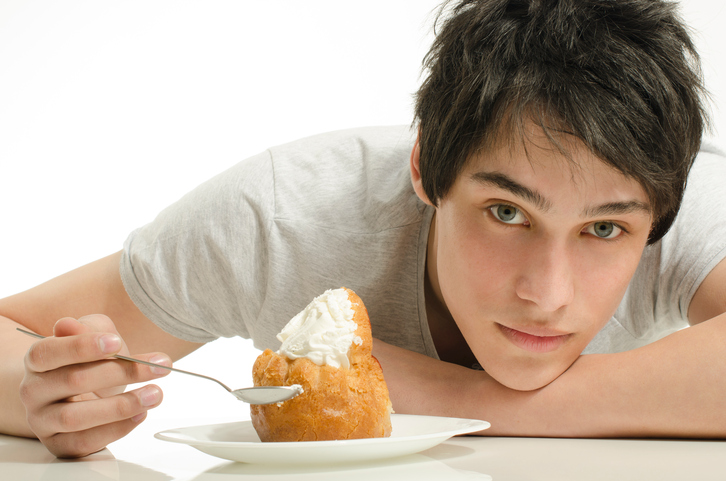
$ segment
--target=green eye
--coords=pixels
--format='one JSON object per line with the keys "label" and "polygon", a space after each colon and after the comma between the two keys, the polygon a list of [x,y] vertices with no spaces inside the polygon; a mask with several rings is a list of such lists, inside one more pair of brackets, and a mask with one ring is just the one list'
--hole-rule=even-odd
{"label": "green eye", "polygon": [[587,232],[599,238],[604,239],[612,239],[616,237],[621,233],[622,229],[615,224],[611,222],[597,222],[587,227]]}
{"label": "green eye", "polygon": [[516,207],[506,204],[498,204],[488,208],[494,216],[500,221],[507,224],[524,224],[527,220],[523,213]]}

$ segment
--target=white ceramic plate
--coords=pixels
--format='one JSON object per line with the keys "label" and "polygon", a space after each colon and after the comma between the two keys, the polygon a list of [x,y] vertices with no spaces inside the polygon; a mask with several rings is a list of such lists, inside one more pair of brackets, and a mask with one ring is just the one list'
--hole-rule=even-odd
{"label": "white ceramic plate", "polygon": [[431,448],[456,435],[466,434],[484,430],[490,427],[489,422],[478,420],[441,417],[392,414],[391,418],[392,426],[392,436],[385,438],[359,439],[355,440],[264,443],[260,441],[250,421],[188,427],[168,430],[156,433],[155,437],[162,440],[190,445],[203,452],[220,458],[239,462],[265,464],[323,464],[363,461],[395,457],[419,452]]}

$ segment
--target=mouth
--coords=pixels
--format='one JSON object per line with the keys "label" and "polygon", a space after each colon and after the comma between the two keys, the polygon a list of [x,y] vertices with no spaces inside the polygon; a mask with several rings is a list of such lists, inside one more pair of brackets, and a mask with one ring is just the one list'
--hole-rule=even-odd
{"label": "mouth", "polygon": [[534,328],[527,328],[525,333],[524,330],[517,330],[500,324],[496,324],[505,337],[516,346],[527,351],[537,353],[544,353],[551,352],[557,349],[565,343],[570,338],[571,334],[562,334],[551,330]]}

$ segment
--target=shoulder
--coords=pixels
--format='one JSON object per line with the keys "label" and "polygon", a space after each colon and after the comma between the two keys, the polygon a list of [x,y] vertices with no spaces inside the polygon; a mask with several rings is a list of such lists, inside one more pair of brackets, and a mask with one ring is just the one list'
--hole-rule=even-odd
{"label": "shoulder", "polygon": [[317,188],[324,188],[366,180],[365,176],[372,181],[377,181],[390,176],[393,172],[407,169],[409,156],[415,140],[415,136],[410,128],[405,126],[386,126],[382,127],[367,127],[330,132],[301,139],[269,149],[272,159],[276,182],[300,183],[304,180],[316,180]]}
{"label": "shoulder", "polygon": [[[689,300],[698,285],[724,254],[726,247],[726,196],[723,189],[726,184],[726,155],[706,144],[697,157],[690,172],[681,207],[671,229],[663,238],[658,250],[666,266],[671,265],[674,272],[681,272],[684,276],[676,280],[687,293],[685,297]],[[669,273],[661,267],[662,273]]]}
{"label": "shoulder", "polygon": [[672,227],[659,243],[651,247],[652,252],[650,257],[654,266],[653,272],[661,289],[667,289],[667,295],[671,296],[670,302],[676,302],[681,319],[686,320],[691,301],[696,291],[707,276],[726,256],[726,197],[724,189],[726,182],[726,155],[709,145],[705,145],[697,157],[689,176],[681,207]]}
{"label": "shoulder", "polygon": [[[700,188],[705,186],[714,187],[718,186],[722,187],[724,178],[726,175],[726,151],[720,148],[717,144],[705,141],[694,163],[688,178],[688,182],[686,191],[689,197],[701,197],[707,192],[699,192]],[[718,192],[723,193],[722,188]],[[723,199],[724,195],[718,196]]]}
{"label": "shoulder", "polygon": [[670,242],[676,249],[678,243],[685,240],[699,244],[710,244],[718,240],[713,237],[719,234],[726,234],[726,226],[723,220],[726,215],[726,197],[724,189],[726,182],[726,155],[711,145],[706,144],[697,157],[689,175],[686,188],[680,210],[671,230],[666,235],[665,242]]}
{"label": "shoulder", "polygon": [[419,220],[422,206],[417,203],[410,181],[409,158],[416,137],[408,126],[359,128],[327,133],[299,140],[270,149],[274,179],[276,221],[297,221],[303,218],[309,223],[351,231],[378,231]]}
{"label": "shoulder", "polygon": [[682,222],[689,229],[704,233],[695,249],[703,252],[703,266],[693,287],[687,308],[689,323],[695,324],[711,318],[726,311],[726,237],[726,189],[726,152],[714,144],[706,142],[694,166],[684,200],[684,212]]}
{"label": "shoulder", "polygon": [[363,154],[365,150],[372,150],[381,153],[402,148],[410,151],[415,139],[415,133],[410,126],[399,125],[395,126],[373,126],[352,128],[322,133],[299,139],[270,148],[274,155],[284,155],[292,157],[327,154],[348,155],[357,156]]}

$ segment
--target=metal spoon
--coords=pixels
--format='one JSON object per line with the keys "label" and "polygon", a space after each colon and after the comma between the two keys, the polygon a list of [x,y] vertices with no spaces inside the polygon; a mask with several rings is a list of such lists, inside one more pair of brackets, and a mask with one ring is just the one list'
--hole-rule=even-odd
{"label": "metal spoon", "polygon": [[[285,401],[295,397],[303,392],[302,386],[296,384],[289,386],[265,386],[245,388],[233,390],[218,380],[208,376],[145,361],[117,354],[112,356],[122,360],[134,362],[194,376],[213,381],[221,386],[236,397],[237,399],[250,404],[272,404]],[[19,331],[30,336],[41,339],[46,337],[20,328],[15,328]]]}

